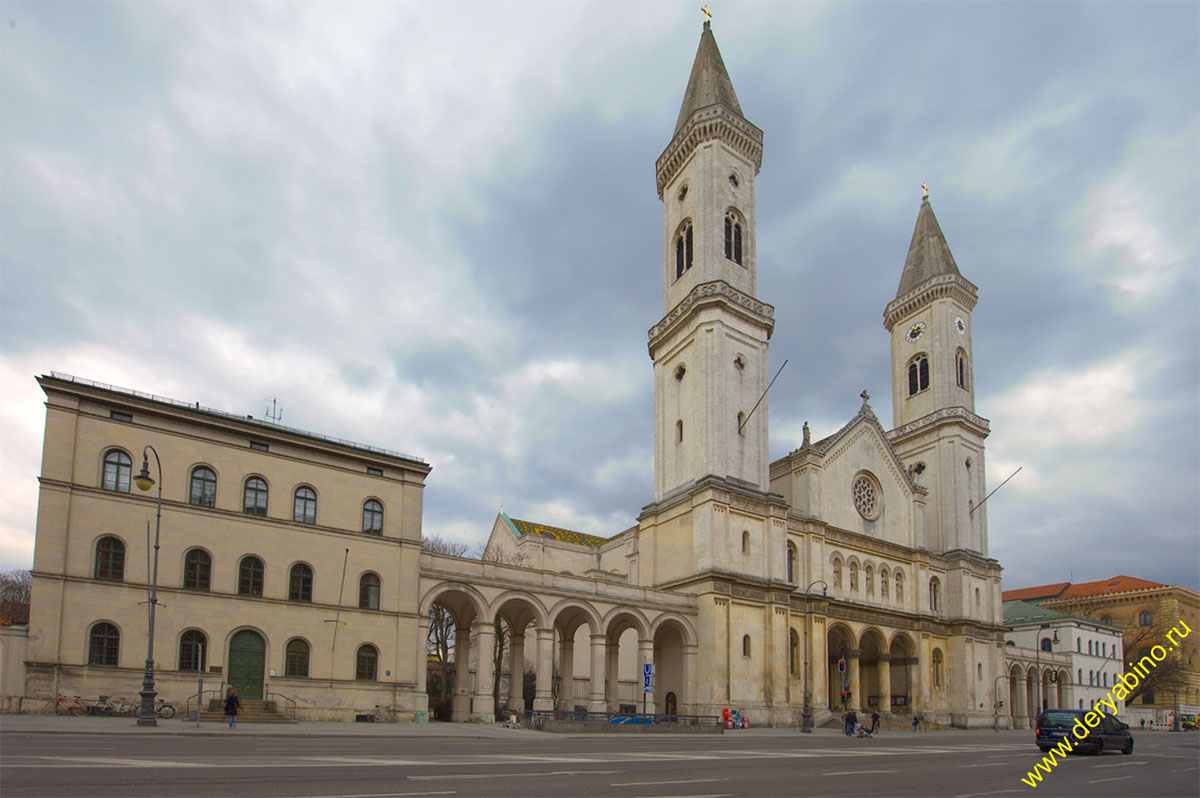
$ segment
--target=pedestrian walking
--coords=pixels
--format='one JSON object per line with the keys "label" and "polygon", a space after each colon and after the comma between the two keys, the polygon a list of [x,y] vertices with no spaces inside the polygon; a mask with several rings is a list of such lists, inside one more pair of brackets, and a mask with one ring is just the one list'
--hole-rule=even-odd
{"label": "pedestrian walking", "polygon": [[858,725],[858,720],[856,712],[852,709],[849,710],[848,725],[848,735],[853,736]]}
{"label": "pedestrian walking", "polygon": [[913,731],[916,732],[918,728],[918,724],[919,720],[918,716],[914,715],[911,723]]}
{"label": "pedestrian walking", "polygon": [[1140,720],[1141,727],[1144,731],[1146,721],[1144,717]]}
{"label": "pedestrian walking", "polygon": [[843,716],[843,731],[846,736],[852,736],[853,732],[852,712],[848,709]]}
{"label": "pedestrian walking", "polygon": [[236,728],[237,716],[241,705],[235,688],[231,685],[227,686],[224,708],[224,712],[227,716],[230,730]]}
{"label": "pedestrian walking", "polygon": [[871,732],[874,733],[879,730],[879,725],[880,717],[879,713],[876,711],[871,714]]}

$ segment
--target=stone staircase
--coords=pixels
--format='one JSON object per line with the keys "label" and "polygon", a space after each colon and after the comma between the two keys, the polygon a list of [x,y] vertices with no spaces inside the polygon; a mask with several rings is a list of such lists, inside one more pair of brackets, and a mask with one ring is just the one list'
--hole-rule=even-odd
{"label": "stone staircase", "polygon": [[[276,702],[263,700],[241,699],[241,709],[238,714],[238,723],[296,723],[293,719],[278,712]],[[206,710],[200,712],[200,722],[227,722],[223,711],[224,699],[211,699]]]}

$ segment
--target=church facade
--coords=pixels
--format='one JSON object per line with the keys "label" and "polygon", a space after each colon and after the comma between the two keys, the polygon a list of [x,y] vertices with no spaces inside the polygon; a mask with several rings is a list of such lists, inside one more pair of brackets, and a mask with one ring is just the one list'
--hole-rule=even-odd
{"label": "church facade", "polygon": [[[1005,670],[999,564],[988,556],[984,461],[988,421],[975,414],[971,317],[978,291],[959,271],[926,196],[921,205],[895,298],[883,311],[892,354],[893,429],[882,426],[864,390],[859,412],[834,434],[812,441],[806,426],[801,446],[772,463],[769,457],[768,351],[775,309],[757,296],[755,182],[762,163],[763,134],[743,114],[710,28],[706,22],[674,132],[656,164],[657,190],[663,205],[662,316],[649,330],[655,417],[653,496],[629,529],[609,539],[498,515],[481,561],[420,551],[420,495],[429,467],[419,460],[290,430],[59,378],[43,378],[48,404],[30,639],[28,695],[95,691],[119,672],[132,685],[141,672],[146,571],[137,564],[117,576],[107,538],[148,500],[121,494],[119,466],[146,441],[171,450],[178,474],[164,479],[164,521],[203,542],[173,547],[177,563],[160,574],[177,597],[168,644],[157,655],[162,691],[191,689],[196,672],[249,674],[312,717],[342,717],[385,703],[411,721],[428,719],[426,639],[435,606],[452,617],[455,683],[447,718],[490,721],[496,706],[554,708],[712,715],[738,707],[756,724],[793,725],[806,713],[819,725],[848,708],[963,727],[993,725]],[[353,557],[360,603],[349,611],[335,577]],[[493,661],[497,618],[508,631],[506,687]],[[197,468],[213,476],[213,505],[191,502]],[[203,550],[214,576],[200,590],[187,552]],[[283,485],[286,501],[261,507],[247,490]],[[258,560],[260,594],[242,590],[245,558]],[[336,512],[314,525],[305,508],[317,497]],[[182,647],[187,632],[209,646],[203,656]],[[533,696],[514,674],[532,671]],[[88,437],[74,434],[86,407]],[[648,664],[655,674],[647,689],[639,678]],[[295,534],[314,542],[297,555]],[[129,426],[133,415],[156,423]]]}

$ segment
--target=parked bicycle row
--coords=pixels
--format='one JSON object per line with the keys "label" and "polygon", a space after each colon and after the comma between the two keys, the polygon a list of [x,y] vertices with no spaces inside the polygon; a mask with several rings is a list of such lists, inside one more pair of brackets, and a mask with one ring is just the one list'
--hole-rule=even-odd
{"label": "parked bicycle row", "polygon": [[[87,702],[80,696],[58,696],[52,708],[47,705],[47,712],[57,715],[69,715],[76,716],[89,715],[109,717],[113,716],[136,717],[140,715],[141,705],[140,697],[126,698],[100,695],[95,702]],[[174,706],[162,699],[155,701],[155,713],[158,718],[168,719],[174,717],[176,710]]]}

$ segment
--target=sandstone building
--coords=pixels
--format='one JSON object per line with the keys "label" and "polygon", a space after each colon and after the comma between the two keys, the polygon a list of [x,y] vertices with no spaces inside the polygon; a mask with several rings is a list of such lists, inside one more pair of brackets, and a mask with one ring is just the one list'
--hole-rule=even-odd
{"label": "sandstone building", "polygon": [[[28,662],[28,694],[134,692],[145,656],[145,521],[154,499],[128,487],[145,444],[162,454],[165,544],[160,552],[159,690],[181,701],[201,668],[254,694],[279,696],[307,717],[347,717],[381,703],[418,722],[427,718],[425,639],[433,606],[449,611],[455,628],[453,720],[491,720],[498,689],[510,707],[616,709],[643,702],[658,712],[716,715],[725,707],[743,708],[753,723],[796,724],[808,690],[818,724],[850,706],[959,726],[991,726],[994,684],[1005,671],[999,564],[988,556],[984,454],[989,422],[974,413],[973,315],[978,289],[961,274],[925,196],[893,300],[882,310],[892,357],[892,429],[883,427],[863,391],[861,409],[841,429],[769,461],[768,344],[776,323],[773,307],[757,296],[756,179],[762,163],[763,133],[746,118],[706,22],[673,134],[655,167],[663,207],[662,316],[649,330],[655,417],[653,494],[629,530],[607,539],[498,515],[481,562],[420,551],[421,493],[430,467],[419,459],[58,375],[40,378],[48,399]],[[497,617],[512,632],[507,673],[534,672],[533,696],[514,677],[504,686],[491,658]],[[655,670],[649,692],[638,680],[646,664]]]}

